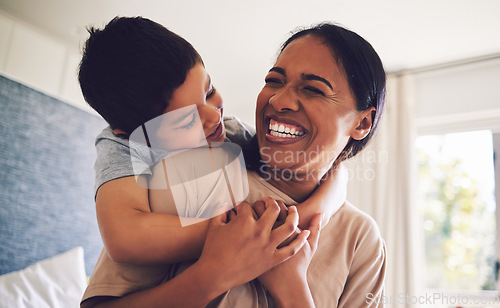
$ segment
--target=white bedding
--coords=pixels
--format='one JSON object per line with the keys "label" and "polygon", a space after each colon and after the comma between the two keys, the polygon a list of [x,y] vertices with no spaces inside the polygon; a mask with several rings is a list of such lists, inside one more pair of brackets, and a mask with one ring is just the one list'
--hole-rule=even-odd
{"label": "white bedding", "polygon": [[2,275],[0,277],[0,308],[26,307],[46,308],[65,308],[78,307],[83,293],[86,287],[87,279],[85,271],[83,247],[77,247],[68,251],[50,258],[40,261],[21,270]]}

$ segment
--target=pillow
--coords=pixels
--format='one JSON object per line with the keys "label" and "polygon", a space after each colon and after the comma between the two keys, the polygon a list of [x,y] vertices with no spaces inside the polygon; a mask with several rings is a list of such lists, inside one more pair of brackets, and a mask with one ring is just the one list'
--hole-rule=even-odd
{"label": "pillow", "polygon": [[0,276],[0,308],[23,307],[48,307],[52,308],[59,307],[78,307],[84,291],[86,287],[86,278],[83,247],[76,247],[66,252],[38,262],[24,269],[6,274]]}

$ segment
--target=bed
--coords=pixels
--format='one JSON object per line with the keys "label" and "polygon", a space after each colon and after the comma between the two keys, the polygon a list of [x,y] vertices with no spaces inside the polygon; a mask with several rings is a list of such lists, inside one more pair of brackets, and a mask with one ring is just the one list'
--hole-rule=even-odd
{"label": "bed", "polygon": [[0,75],[0,230],[0,307],[77,307],[88,277],[92,271],[102,246],[95,215],[93,165],[95,158],[94,138],[107,125],[100,117],[93,115],[8,78]]}

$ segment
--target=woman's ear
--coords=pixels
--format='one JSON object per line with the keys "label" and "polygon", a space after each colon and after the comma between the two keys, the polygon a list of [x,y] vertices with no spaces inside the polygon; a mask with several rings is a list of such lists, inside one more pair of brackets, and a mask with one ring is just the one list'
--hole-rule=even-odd
{"label": "woman's ear", "polygon": [[369,133],[371,129],[376,110],[375,107],[371,107],[359,113],[359,115],[357,125],[351,135],[352,138],[356,140],[361,140],[365,138]]}

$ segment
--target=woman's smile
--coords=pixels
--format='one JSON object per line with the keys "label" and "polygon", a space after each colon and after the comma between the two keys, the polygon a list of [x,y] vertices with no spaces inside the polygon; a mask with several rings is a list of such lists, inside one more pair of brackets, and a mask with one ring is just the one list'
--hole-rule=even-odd
{"label": "woman's smile", "polygon": [[303,126],[292,120],[275,116],[269,116],[267,120],[268,124],[268,131],[266,135],[266,140],[272,143],[285,144],[290,144],[295,143],[303,139],[307,134],[307,130]]}

